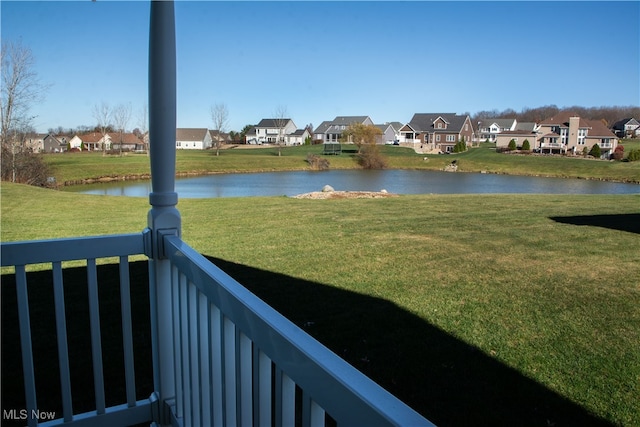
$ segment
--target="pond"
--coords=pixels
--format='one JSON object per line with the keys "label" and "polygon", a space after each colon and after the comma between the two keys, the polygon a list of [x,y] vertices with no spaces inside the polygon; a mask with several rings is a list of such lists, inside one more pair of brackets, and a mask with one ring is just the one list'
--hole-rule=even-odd
{"label": "pond", "polygon": [[[533,177],[491,174],[408,170],[332,170],[323,172],[305,171],[229,174],[220,174],[176,179],[176,190],[181,198],[201,198],[294,195],[321,190],[324,185],[331,185],[335,190],[346,191],[378,191],[384,189],[391,193],[404,194],[462,194],[485,193],[574,194],[640,194],[640,185],[634,184],[575,179]],[[118,181],[118,182],[77,186],[69,189],[85,194],[147,197],[151,189],[151,181]]]}

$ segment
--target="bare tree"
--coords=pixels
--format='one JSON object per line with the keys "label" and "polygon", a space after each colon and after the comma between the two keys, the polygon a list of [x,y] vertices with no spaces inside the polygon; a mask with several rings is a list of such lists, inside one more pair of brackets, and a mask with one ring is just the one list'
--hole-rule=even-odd
{"label": "bare tree", "polygon": [[149,156],[148,137],[148,105],[145,103],[139,112],[138,119],[138,127],[140,131],[144,149]]}
{"label": "bare tree", "polygon": [[278,134],[277,138],[278,152],[278,156],[281,156],[281,146],[284,141],[284,137],[283,132],[285,127],[289,120],[286,106],[282,105],[279,105],[274,112],[273,116],[274,123],[277,128]]}
{"label": "bare tree", "polygon": [[212,135],[216,149],[216,156],[219,156],[219,150],[224,140],[223,135],[225,131],[228,124],[228,109],[225,103],[217,103],[211,107],[211,116],[215,132],[217,130],[217,135]]}
{"label": "bare tree", "polygon": [[99,104],[95,104],[93,110],[93,116],[97,123],[97,126],[102,136],[102,143],[103,155],[106,155],[107,143],[106,138],[110,125],[112,114],[111,108],[107,102],[103,101]]}
{"label": "bare tree", "polygon": [[43,185],[46,178],[46,166],[42,160],[25,146],[26,137],[28,133],[33,131],[32,121],[35,117],[30,114],[30,107],[43,96],[48,86],[41,83],[33,69],[35,63],[35,59],[30,48],[23,46],[21,42],[3,41],[0,49],[0,60],[2,77],[0,103],[0,139],[2,151],[2,178],[11,180],[15,182],[24,182],[36,185]]}
{"label": "bare tree", "polygon": [[115,129],[118,133],[119,154],[122,155],[122,147],[124,142],[123,137],[130,120],[131,116],[131,104],[119,104],[113,109],[112,113]]}

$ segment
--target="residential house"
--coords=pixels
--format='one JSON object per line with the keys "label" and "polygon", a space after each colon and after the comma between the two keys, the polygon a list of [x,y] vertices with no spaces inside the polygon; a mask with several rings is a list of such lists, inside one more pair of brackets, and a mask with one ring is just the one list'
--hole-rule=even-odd
{"label": "residential house", "polygon": [[525,140],[529,142],[530,150],[536,150],[538,147],[537,141],[538,133],[532,130],[510,130],[501,132],[495,135],[496,149],[506,149],[512,139],[515,141],[517,149],[521,149]]}
{"label": "residential house", "polygon": [[263,119],[246,133],[245,138],[247,144],[258,144],[287,143],[289,139],[288,136],[294,133],[297,129],[295,124],[290,118],[272,118],[270,119]]}
{"label": "residential house", "polygon": [[383,124],[375,125],[377,127],[381,130],[382,134],[378,143],[389,144],[399,143],[400,135],[400,130],[403,126],[403,124],[399,122],[387,122]]}
{"label": "residential house", "polygon": [[103,145],[108,151],[111,147],[111,138],[109,134],[102,135],[101,133],[97,132],[92,132],[84,134],[76,135],[69,141],[71,149],[77,148],[78,149],[83,149],[89,151],[98,151],[103,150]]}
{"label": "residential house", "polygon": [[496,144],[496,148],[501,148],[499,149],[507,148],[512,138],[516,143],[517,149],[521,148],[525,140],[529,141],[530,150],[535,150],[539,147],[537,146],[538,128],[538,124],[531,122],[521,122],[516,124],[512,130],[502,130],[494,135],[494,141]]}
{"label": "residential house", "polygon": [[375,125],[369,116],[337,116],[334,120],[322,122],[314,131],[314,140],[318,141],[322,141],[322,143],[337,143],[341,141],[343,131],[353,124]]}
{"label": "residential house", "polygon": [[212,146],[216,146],[216,144],[220,144],[221,145],[226,144],[231,142],[231,139],[229,134],[227,133],[221,132],[217,130],[210,130],[210,134],[212,139]]}
{"label": "residential house", "polygon": [[25,135],[23,143],[23,148],[29,150],[33,152],[42,152],[44,149],[44,140],[48,134],[38,133],[29,133]]}
{"label": "residential house", "polygon": [[537,146],[541,152],[581,154],[586,151],[590,151],[594,144],[598,144],[601,150],[601,158],[608,159],[613,153],[618,143],[618,139],[614,133],[604,125],[603,121],[595,120],[589,120],[581,118],[569,112],[561,112],[555,116],[541,121],[539,124]]}
{"label": "residential house", "polygon": [[496,142],[496,135],[502,132],[516,130],[517,120],[515,119],[504,118],[502,119],[485,119],[478,121],[478,137],[479,141]]}
{"label": "residential house", "polygon": [[633,118],[626,118],[615,123],[611,128],[617,137],[622,138],[636,138],[640,137],[640,122]]}
{"label": "residential house", "polygon": [[303,129],[298,129],[294,132],[286,136],[286,145],[303,145],[308,137],[309,138],[311,135],[308,128]]}
{"label": "residential house", "polygon": [[176,128],[176,149],[197,149],[202,150],[212,148],[212,138],[208,128]]}
{"label": "residential house", "polygon": [[48,153],[54,153],[67,151],[68,145],[70,138],[64,135],[56,136],[51,134],[47,134],[43,141],[43,152]]}
{"label": "residential house", "polygon": [[471,144],[475,134],[469,115],[460,115],[453,113],[415,113],[410,122],[403,126],[401,130],[401,143],[407,143],[420,144],[423,150],[430,150],[444,152],[452,152],[456,143],[464,138],[467,145]]}
{"label": "residential house", "polygon": [[112,149],[116,150],[129,151],[143,151],[145,148],[144,141],[137,135],[133,133],[129,133],[123,132],[122,134],[118,132],[114,132],[112,138]]}

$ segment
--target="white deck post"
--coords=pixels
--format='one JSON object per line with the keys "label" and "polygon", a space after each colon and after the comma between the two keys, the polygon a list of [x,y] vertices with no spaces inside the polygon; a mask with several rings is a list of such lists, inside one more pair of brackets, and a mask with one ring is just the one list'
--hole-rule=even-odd
{"label": "white deck post", "polygon": [[169,424],[170,420],[167,416],[164,403],[175,396],[174,363],[171,312],[172,308],[171,293],[171,266],[164,254],[163,236],[168,234],[180,236],[181,232],[180,214],[176,208],[178,197],[175,191],[175,173],[176,91],[176,54],[174,8],[173,1],[152,1],[150,15],[149,58],[149,141],[152,188],[149,198],[152,207],[148,214],[148,226],[151,232],[150,262],[149,261],[154,389],[159,399],[160,412],[156,421],[160,424]]}

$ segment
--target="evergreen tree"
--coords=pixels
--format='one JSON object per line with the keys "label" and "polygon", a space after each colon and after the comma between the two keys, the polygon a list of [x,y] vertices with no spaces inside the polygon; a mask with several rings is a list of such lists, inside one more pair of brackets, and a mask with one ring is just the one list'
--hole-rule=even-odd
{"label": "evergreen tree", "polygon": [[598,144],[594,144],[591,149],[589,153],[589,155],[590,155],[596,158],[600,158],[601,156],[601,150]]}
{"label": "evergreen tree", "polygon": [[525,139],[522,146],[522,150],[527,151],[531,150],[530,149],[530,144],[528,140],[529,139]]}
{"label": "evergreen tree", "polygon": [[508,145],[508,150],[513,151],[517,149],[517,147],[515,139],[511,139]]}

